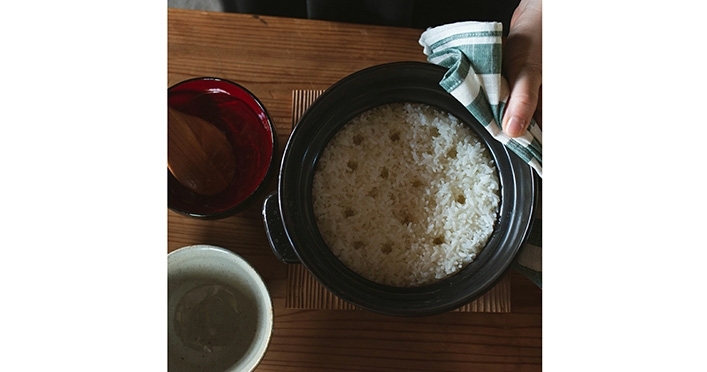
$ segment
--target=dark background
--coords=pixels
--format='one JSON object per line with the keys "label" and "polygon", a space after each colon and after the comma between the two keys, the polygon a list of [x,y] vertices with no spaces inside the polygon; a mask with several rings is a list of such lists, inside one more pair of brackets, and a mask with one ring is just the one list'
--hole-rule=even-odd
{"label": "dark background", "polygon": [[221,0],[224,11],[233,12],[336,21],[365,24],[420,28],[426,28],[459,21],[498,21],[503,23],[504,34],[506,36],[512,14],[520,0]]}

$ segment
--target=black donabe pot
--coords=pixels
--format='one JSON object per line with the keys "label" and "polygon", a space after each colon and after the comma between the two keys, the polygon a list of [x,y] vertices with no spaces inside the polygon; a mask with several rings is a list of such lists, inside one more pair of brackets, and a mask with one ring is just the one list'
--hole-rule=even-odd
{"label": "black donabe pot", "polygon": [[[457,100],[438,85],[447,69],[431,64],[418,62],[398,62],[371,67],[354,73],[334,84],[317,99],[304,114],[290,136],[283,154],[277,191],[267,196],[263,208],[263,215],[270,244],[276,256],[285,263],[302,263],[321,284],[337,296],[357,306],[378,313],[398,316],[429,315],[449,311],[465,304],[486,292],[498,281],[510,266],[529,232],[536,198],[536,180],[531,168],[492,137]],[[377,106],[396,102],[424,103],[450,113],[471,127],[487,145],[497,165],[501,186],[501,207],[494,231],[486,246],[474,261],[452,276],[431,285],[406,288],[394,287],[378,284],[360,276],[340,262],[325,243],[318,230],[312,206],[312,185],[316,162],[328,142],[340,128],[360,113]]]}

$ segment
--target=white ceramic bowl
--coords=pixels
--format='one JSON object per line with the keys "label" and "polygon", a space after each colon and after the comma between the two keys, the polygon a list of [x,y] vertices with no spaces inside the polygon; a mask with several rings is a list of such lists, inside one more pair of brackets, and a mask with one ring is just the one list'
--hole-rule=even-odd
{"label": "white ceramic bowl", "polygon": [[271,337],[273,322],[272,302],[266,287],[260,276],[243,258],[223,248],[207,245],[195,245],[178,249],[168,254],[168,371],[198,372],[252,371],[261,361],[267,349]]}

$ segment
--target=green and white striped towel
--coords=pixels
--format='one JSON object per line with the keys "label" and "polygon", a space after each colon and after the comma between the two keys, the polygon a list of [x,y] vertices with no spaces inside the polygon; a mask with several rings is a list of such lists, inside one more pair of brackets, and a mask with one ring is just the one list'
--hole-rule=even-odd
{"label": "green and white striped towel", "polygon": [[441,86],[463,104],[488,131],[494,138],[502,143],[526,162],[542,177],[542,134],[540,128],[533,119],[525,134],[517,138],[511,138],[504,134],[501,126],[503,113],[510,93],[507,80],[501,75],[502,63],[502,22],[469,22],[454,23],[431,28],[422,33],[419,42],[428,58],[429,62],[448,68],[448,71],[440,82]]}
{"label": "green and white striped towel", "polygon": [[[534,119],[525,134],[518,138],[510,138],[503,133],[501,125],[503,113],[510,93],[508,83],[501,74],[502,64],[502,24],[497,22],[460,22],[428,29],[421,36],[419,42],[430,62],[449,69],[439,84],[463,104],[479,122],[483,124],[490,134],[531,166],[542,178],[542,133]],[[539,207],[535,211],[532,229],[526,242],[521,249],[514,264],[516,269],[542,288],[542,213]],[[538,203],[543,204],[539,198]]]}

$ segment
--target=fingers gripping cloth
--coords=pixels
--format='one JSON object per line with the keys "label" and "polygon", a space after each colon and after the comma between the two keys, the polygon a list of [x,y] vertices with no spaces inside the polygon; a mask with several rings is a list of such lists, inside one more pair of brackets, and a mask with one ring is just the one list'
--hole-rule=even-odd
{"label": "fingers gripping cloth", "polygon": [[419,42],[428,58],[429,62],[448,68],[447,72],[439,84],[467,108],[470,112],[487,130],[494,138],[503,144],[527,163],[542,177],[542,131],[533,119],[522,137],[512,138],[504,133],[501,126],[502,118],[510,93],[507,80],[501,75],[502,63],[502,22],[459,22],[431,28],[422,33]]}

